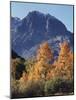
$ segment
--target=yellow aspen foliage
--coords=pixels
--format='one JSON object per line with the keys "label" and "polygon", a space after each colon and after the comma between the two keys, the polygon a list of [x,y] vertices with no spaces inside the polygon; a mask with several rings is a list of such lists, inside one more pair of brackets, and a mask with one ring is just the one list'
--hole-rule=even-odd
{"label": "yellow aspen foliage", "polygon": [[32,72],[30,72],[29,77],[30,80],[34,80],[45,79],[47,70],[48,70],[50,63],[49,65],[48,61],[51,61],[53,57],[52,51],[51,50],[47,42],[43,42],[45,43],[41,44],[39,50],[38,48],[36,59],[37,57],[37,62],[35,64]]}
{"label": "yellow aspen foliage", "polygon": [[49,59],[51,60],[53,57],[53,55],[51,49],[48,44],[48,42],[45,42],[41,44],[40,47],[37,52],[37,60],[45,60],[45,61]]}
{"label": "yellow aspen foliage", "polygon": [[55,60],[51,67],[50,67],[48,71],[47,76],[46,78],[49,79],[59,76],[57,77],[61,77],[67,79],[72,79],[73,77],[73,53],[71,52],[69,44],[65,41],[64,42],[60,44],[60,50],[59,55],[57,60]]}
{"label": "yellow aspen foliage", "polygon": [[73,78],[73,53],[71,52],[69,44],[65,41],[66,42],[61,43],[60,46],[60,50],[57,63],[56,64],[55,73],[59,76],[63,77],[64,78],[70,79]]}
{"label": "yellow aspen foliage", "polygon": [[21,85],[22,84],[25,84],[27,82],[28,78],[28,76],[26,72],[23,72],[22,76],[19,81]]}

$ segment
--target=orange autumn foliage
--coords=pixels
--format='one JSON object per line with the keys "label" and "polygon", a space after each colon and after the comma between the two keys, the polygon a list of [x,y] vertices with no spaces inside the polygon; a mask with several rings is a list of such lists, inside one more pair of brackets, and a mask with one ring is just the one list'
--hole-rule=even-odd
{"label": "orange autumn foliage", "polygon": [[43,80],[47,80],[51,79],[55,77],[61,77],[67,79],[72,79],[73,77],[73,54],[68,43],[66,41],[60,44],[60,50],[58,58],[52,63],[54,64],[49,64],[49,60],[50,62],[53,58],[53,54],[51,48],[50,48],[48,43],[46,42],[42,43],[39,48],[37,52],[36,58],[36,62],[35,62],[32,64],[30,69],[28,70],[30,70],[28,74],[23,73],[23,74],[20,80],[22,81],[20,82],[25,82],[26,84],[27,80],[37,81],[43,79]]}
{"label": "orange autumn foliage", "polygon": [[73,77],[73,54],[70,49],[69,45],[66,41],[60,44],[60,50],[59,55],[57,61],[54,61],[54,64],[52,66],[52,70],[51,68],[47,75],[47,79],[49,79],[57,76],[67,79],[72,79]]}
{"label": "orange autumn foliage", "polygon": [[25,84],[24,85],[27,83],[28,77],[28,76],[26,72],[23,72],[22,76],[19,80],[20,85],[21,84]]}
{"label": "orange autumn foliage", "polygon": [[37,62],[35,64],[33,68],[33,70],[34,71],[30,72],[29,79],[34,80],[45,79],[47,70],[48,70],[49,66],[48,60],[49,61],[50,60],[51,61],[53,57],[52,51],[51,50],[47,42],[43,42],[45,43],[41,44],[39,50],[38,48],[36,59],[37,57]]}
{"label": "orange autumn foliage", "polygon": [[50,61],[53,57],[53,55],[51,49],[48,44],[49,43],[45,42],[41,44],[40,47],[37,52],[37,60],[41,60],[42,59],[46,61],[46,60],[50,59]]}

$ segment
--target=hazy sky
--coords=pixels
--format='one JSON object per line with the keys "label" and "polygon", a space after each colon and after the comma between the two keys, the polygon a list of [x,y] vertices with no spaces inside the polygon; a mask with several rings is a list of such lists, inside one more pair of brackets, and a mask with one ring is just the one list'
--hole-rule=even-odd
{"label": "hazy sky", "polygon": [[47,4],[43,4],[31,3],[27,3],[15,2],[11,2],[11,16],[16,17],[18,17],[22,19],[23,18],[31,11],[32,11],[36,10],[41,12],[45,14],[49,13],[50,14],[53,16],[54,16],[64,23],[68,30],[71,30],[69,31],[73,32],[73,6],[69,5],[70,6],[66,5],[59,5]]}

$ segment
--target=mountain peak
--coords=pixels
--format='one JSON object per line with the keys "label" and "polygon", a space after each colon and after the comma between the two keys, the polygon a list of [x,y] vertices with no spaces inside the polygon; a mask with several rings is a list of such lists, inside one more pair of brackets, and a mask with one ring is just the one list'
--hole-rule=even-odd
{"label": "mountain peak", "polygon": [[36,10],[30,12],[27,14],[31,14],[34,15],[32,14],[39,15],[44,15],[44,14]]}
{"label": "mountain peak", "polygon": [[45,14],[41,12],[37,11],[32,11],[28,13],[26,17],[21,20],[20,23],[16,22],[14,24],[12,19],[11,22],[12,20],[11,25],[12,26],[14,27],[11,27],[12,39],[12,46],[15,51],[21,56],[22,56],[23,52],[31,50],[32,52],[31,48],[33,48],[37,45],[38,45],[43,41],[47,41],[51,39],[56,37],[56,36],[60,37],[61,36],[65,36],[69,37],[72,42],[72,38],[70,37],[72,37],[70,32],[68,32],[65,25],[59,20],[53,16],[49,14]]}

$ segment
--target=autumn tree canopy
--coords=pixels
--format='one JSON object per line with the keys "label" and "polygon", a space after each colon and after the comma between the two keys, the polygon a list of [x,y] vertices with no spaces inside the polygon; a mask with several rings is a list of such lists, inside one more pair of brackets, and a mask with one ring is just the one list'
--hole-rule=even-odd
{"label": "autumn tree canopy", "polygon": [[38,48],[36,59],[37,57],[37,61],[34,66],[32,72],[30,72],[30,79],[31,79],[34,80],[32,79],[38,80],[43,78],[43,80],[46,76],[46,73],[50,65],[48,62],[49,61],[51,61],[53,57],[52,51],[51,50],[47,42],[45,42],[41,44],[39,50]]}
{"label": "autumn tree canopy", "polygon": [[[32,58],[27,59],[24,63],[19,59],[16,59],[12,60],[12,72],[11,72],[13,77],[11,78],[13,78],[12,87],[13,92],[14,90],[13,94],[15,91],[19,92],[19,95],[23,93],[24,94],[22,95],[31,93],[35,94],[37,92],[38,95],[42,93],[44,94],[42,95],[46,95],[45,96],[53,93],[53,94],[61,92],[60,93],[68,92],[66,93],[72,93],[74,89],[73,82],[73,53],[70,48],[69,43],[67,41],[63,41],[65,42],[61,43],[59,49],[60,49],[59,54],[57,58],[57,59],[54,60],[53,57],[53,53],[51,48],[48,43],[49,42],[45,42],[41,44],[40,45],[39,49],[37,50],[37,54],[34,58],[30,59]],[[19,77],[19,81],[17,78],[14,78],[18,76]],[[40,89],[40,91],[37,91],[37,89]],[[50,63],[51,62],[53,63]]]}
{"label": "autumn tree canopy", "polygon": [[41,44],[40,47],[37,52],[37,60],[45,60],[43,61],[51,60],[53,58],[53,54],[51,49],[48,43],[49,42],[45,42]]}
{"label": "autumn tree canopy", "polygon": [[69,79],[73,78],[73,53],[72,53],[68,42],[64,41],[64,42],[60,44],[60,50],[57,62],[56,61],[56,66],[55,71],[57,74],[58,75],[65,78]]}

